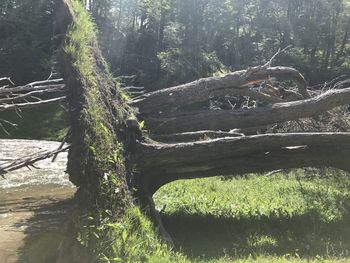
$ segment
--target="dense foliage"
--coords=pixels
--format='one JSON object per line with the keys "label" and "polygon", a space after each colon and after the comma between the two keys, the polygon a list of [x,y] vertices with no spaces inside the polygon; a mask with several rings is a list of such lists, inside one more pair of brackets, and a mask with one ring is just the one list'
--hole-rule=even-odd
{"label": "dense foliage", "polygon": [[184,82],[223,71],[234,70],[260,64],[280,48],[292,45],[288,55],[280,57],[280,64],[294,65],[304,73],[312,84],[319,83],[345,73],[349,74],[350,64],[349,56],[350,48],[349,40],[350,28],[350,0],[313,0],[309,1],[289,0],[280,1],[252,0],[227,0],[223,1],[211,0],[158,0],[154,1],[144,0],[107,0],[99,1],[89,0],[87,4],[101,29],[101,39],[105,55],[108,59],[115,73],[122,75],[137,74],[141,84],[153,89]]}
{"label": "dense foliage", "polygon": [[[21,85],[38,80],[47,79],[54,70],[53,52],[53,45],[54,1],[48,0],[33,0],[29,1],[17,0],[2,0],[0,3],[0,78],[9,76],[16,85]],[[0,119],[6,119],[18,125],[18,129],[6,125],[6,129],[12,134],[8,135],[1,130],[0,137],[9,138],[61,139],[65,136],[67,124],[67,116],[61,107],[57,106],[49,106],[39,109],[29,109],[21,113],[20,119],[18,112],[4,113],[0,113]]]}
{"label": "dense foliage", "polygon": [[54,1],[34,0],[29,1],[15,0],[1,0],[0,5],[0,77],[11,77],[14,82],[19,85],[35,80],[48,78],[52,69],[52,45],[53,31],[52,33],[53,19]]}

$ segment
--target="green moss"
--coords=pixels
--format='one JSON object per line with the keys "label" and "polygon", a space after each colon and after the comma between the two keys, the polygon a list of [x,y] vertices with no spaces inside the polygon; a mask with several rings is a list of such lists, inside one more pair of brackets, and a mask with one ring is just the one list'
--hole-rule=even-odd
{"label": "green moss", "polygon": [[[103,99],[101,91],[102,87],[98,87],[98,83],[108,84],[105,86],[106,91],[109,87],[108,82],[98,79],[105,76],[99,76],[96,72],[98,67],[95,63],[93,50],[96,46],[96,29],[89,15],[81,4],[77,1],[72,1],[73,9],[75,13],[75,21],[69,30],[68,37],[69,41],[64,49],[66,53],[72,57],[74,66],[81,78],[82,83],[85,87],[84,109],[82,113],[82,117],[85,121],[91,133],[86,138],[85,143],[95,150],[95,155],[100,161],[108,159],[108,155],[112,152],[115,146],[115,139],[109,123],[110,117],[107,115],[111,112],[106,107],[105,99],[113,99],[109,97]],[[100,162],[101,168],[105,168],[103,162]],[[104,95],[108,94],[107,90]],[[110,78],[112,76],[106,76]]]}
{"label": "green moss", "polygon": [[[124,151],[125,123],[126,119],[134,117],[132,111],[126,104],[128,97],[119,90],[119,86],[114,83],[106,65],[101,56],[97,47],[96,30],[91,18],[78,0],[71,0],[74,13],[74,20],[67,35],[67,42],[64,49],[65,56],[73,66],[71,70],[64,68],[66,76],[69,80],[72,94],[71,99],[81,100],[82,109],[73,113],[72,126],[74,140],[72,147],[78,150],[72,151],[78,156],[70,155],[68,168],[78,174],[78,185],[87,192],[90,204],[87,213],[76,218],[76,226],[78,230],[77,239],[82,246],[88,249],[92,256],[91,262],[159,262],[159,258],[166,262],[170,262],[174,254],[160,241],[152,223],[133,203],[131,196],[126,187],[126,172]],[[111,93],[116,93],[116,98],[112,97]],[[117,102],[111,103],[112,99]]]}

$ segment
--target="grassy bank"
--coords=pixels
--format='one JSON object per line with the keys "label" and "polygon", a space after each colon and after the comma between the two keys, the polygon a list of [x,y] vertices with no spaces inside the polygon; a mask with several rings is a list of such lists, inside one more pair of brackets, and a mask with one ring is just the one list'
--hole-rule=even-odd
{"label": "grassy bank", "polygon": [[251,175],[246,178],[227,180],[215,178],[175,182],[164,187],[156,194],[156,203],[162,213],[165,226],[174,239],[177,251],[181,251],[191,262],[310,262],[350,262],[350,181],[348,177],[341,176],[330,179],[298,179],[294,174],[287,177],[279,174],[271,177],[263,177]]}

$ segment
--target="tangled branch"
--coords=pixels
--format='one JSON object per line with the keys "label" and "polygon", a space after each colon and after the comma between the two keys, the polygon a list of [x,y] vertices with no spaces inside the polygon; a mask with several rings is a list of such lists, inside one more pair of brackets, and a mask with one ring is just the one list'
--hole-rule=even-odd
{"label": "tangled branch", "polygon": [[[54,103],[60,102],[66,99],[65,93],[66,91],[66,87],[62,79],[51,79],[40,81],[32,82],[22,86],[17,86],[12,82],[10,78],[0,78],[0,83],[7,82],[7,84],[0,87],[0,112],[14,110],[19,116],[22,109],[36,107]],[[9,122],[8,120],[0,119],[0,128],[4,133],[9,134],[7,127],[16,127],[16,124]]]}

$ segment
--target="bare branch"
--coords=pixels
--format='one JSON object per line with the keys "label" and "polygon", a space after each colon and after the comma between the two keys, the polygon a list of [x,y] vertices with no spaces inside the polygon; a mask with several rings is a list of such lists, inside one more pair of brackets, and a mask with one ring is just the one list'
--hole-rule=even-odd
{"label": "bare branch", "polygon": [[277,56],[285,52],[290,48],[293,46],[289,45],[288,46],[281,50],[280,48],[271,58],[263,67],[267,68],[270,67],[271,67],[273,60],[275,60]]}
{"label": "bare branch", "polygon": [[2,78],[0,78],[0,82],[4,81],[8,81],[10,84],[14,86],[15,85],[10,78],[6,77]]}
{"label": "bare branch", "polygon": [[3,89],[0,90],[0,96],[6,96],[16,93],[26,92],[43,90],[56,89],[62,90],[66,87],[65,86],[64,84],[49,84],[51,85],[46,85],[34,86],[28,85],[15,87]]}
{"label": "bare branch", "polygon": [[[57,150],[57,151],[61,150],[65,144],[67,140],[71,133],[71,129],[69,129],[66,134],[66,136],[65,136]],[[56,162],[55,161],[59,153],[58,151],[55,155],[54,153],[53,159],[52,157],[52,162]]]}
{"label": "bare branch", "polygon": [[40,95],[44,94],[53,93],[61,91],[63,91],[64,87],[64,85],[56,87],[48,86],[47,87],[49,88],[45,89],[40,89],[28,92],[29,93],[21,94],[14,94],[14,96],[12,97],[3,98],[2,100],[0,97],[0,103],[6,103],[10,102],[14,103],[19,100],[22,100],[26,98],[34,98],[38,100],[40,100],[39,98],[32,96],[35,95]]}
{"label": "bare branch", "polygon": [[0,105],[0,111],[15,110],[26,108],[31,108],[44,105],[60,102],[66,99],[66,96],[62,96],[57,98],[39,101],[37,102],[20,103],[14,104],[10,104]]}
{"label": "bare branch", "polygon": [[60,148],[56,150],[52,151],[43,151],[26,156],[10,162],[5,163],[0,166],[0,174],[3,178],[4,174],[5,174],[18,169],[31,166],[34,167],[33,165],[37,162],[46,159],[50,158],[57,154],[61,152],[67,151],[70,147],[71,146],[65,146],[67,147]]}

